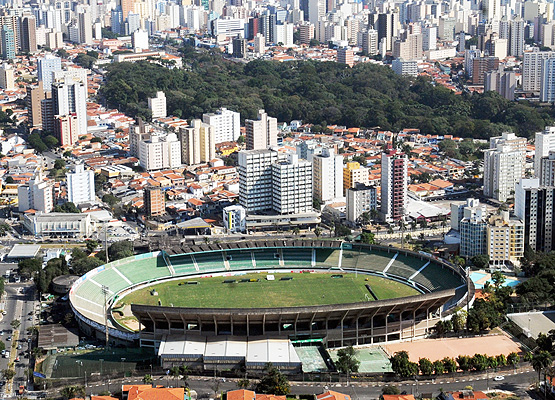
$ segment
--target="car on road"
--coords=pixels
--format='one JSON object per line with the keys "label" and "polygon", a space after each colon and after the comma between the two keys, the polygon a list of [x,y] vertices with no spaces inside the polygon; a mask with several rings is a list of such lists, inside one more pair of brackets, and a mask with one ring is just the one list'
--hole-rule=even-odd
{"label": "car on road", "polygon": [[20,343],[17,347],[18,350],[21,350],[22,349],[22,345]]}
{"label": "car on road", "polygon": [[11,341],[12,337],[13,336],[9,336],[5,339],[8,341]]}
{"label": "car on road", "polygon": [[495,381],[500,381],[504,380],[504,376],[496,376],[492,379]]}

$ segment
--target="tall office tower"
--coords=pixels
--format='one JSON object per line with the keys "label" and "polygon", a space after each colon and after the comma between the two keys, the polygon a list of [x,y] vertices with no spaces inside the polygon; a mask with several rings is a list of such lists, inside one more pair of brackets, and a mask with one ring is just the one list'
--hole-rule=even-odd
{"label": "tall office tower", "polygon": [[[16,53],[20,46],[19,27],[18,18],[15,14],[13,15],[0,15],[0,30],[5,27],[9,32],[10,30],[13,37],[13,52]],[[2,46],[3,53],[5,50]],[[11,40],[10,43],[11,46]],[[10,50],[11,52],[11,47]]]}
{"label": "tall office tower", "polygon": [[181,144],[181,158],[183,164],[194,165],[212,160],[215,156],[215,138],[214,127],[208,124],[204,123],[199,119],[193,119],[190,127],[184,127],[180,128],[179,136]]}
{"label": "tall office tower", "polygon": [[243,38],[239,37],[236,37],[232,39],[232,56],[236,58],[245,58],[247,54],[247,40]]}
{"label": "tall office tower", "polygon": [[522,81],[523,91],[528,92],[539,93],[541,88],[543,63],[546,59],[555,58],[555,52],[549,51],[537,51],[533,52],[526,52],[523,57],[522,72]]}
{"label": "tall office tower", "polygon": [[61,64],[61,59],[53,55],[48,54],[42,58],[38,58],[38,64],[37,69],[38,81],[42,83],[43,89],[48,92],[50,92],[53,81],[53,72],[58,71],[62,69]]}
{"label": "tall office tower", "polygon": [[540,102],[548,102],[550,103],[555,102],[555,58],[550,58],[543,61],[541,69],[540,97]]}
{"label": "tall office tower", "polygon": [[363,167],[357,162],[347,162],[343,170],[343,187],[344,193],[350,188],[354,188],[359,184],[368,185],[369,181],[369,171],[367,168]]}
{"label": "tall office tower", "polygon": [[390,147],[382,153],[381,160],[381,207],[380,211],[383,219],[386,221],[393,221],[402,219],[406,213],[405,208],[407,204],[408,159],[405,154]]}
{"label": "tall office tower", "polygon": [[350,66],[348,67],[353,67],[354,63],[354,51],[349,48],[342,47],[342,48],[337,49],[337,62],[340,64],[344,64]]}
{"label": "tall office tower", "polygon": [[346,212],[348,221],[355,223],[363,213],[369,213],[377,208],[377,192],[376,187],[362,184],[358,184],[353,188],[348,188],[346,194]]}
{"label": "tall office tower", "polygon": [[512,71],[504,71],[501,67],[495,71],[486,72],[484,82],[484,91],[495,91],[499,94],[506,99],[511,101],[514,100],[514,95],[516,88],[516,72]]}
{"label": "tall office tower", "polygon": [[47,213],[53,210],[53,186],[51,182],[45,182],[40,172],[30,180],[28,184],[18,186],[18,211],[23,212],[31,209]]}
{"label": "tall office tower", "polygon": [[314,40],[315,34],[315,29],[314,24],[307,21],[304,21],[300,23],[299,28],[300,39],[300,43],[308,45],[313,38]]}
{"label": "tall office tower", "polygon": [[251,150],[266,149],[277,144],[277,118],[269,117],[264,110],[259,110],[258,116],[258,120],[251,120],[249,119],[245,120],[246,134],[246,149]]}
{"label": "tall office tower", "polygon": [[10,64],[5,63],[0,66],[0,87],[5,90],[9,90],[10,91],[15,89],[14,72],[14,70]]}
{"label": "tall office tower", "polygon": [[308,15],[308,21],[313,24],[316,25],[321,18],[325,16],[326,10],[326,4],[325,0],[308,0],[308,14],[305,13],[305,15]]}
{"label": "tall office tower", "polygon": [[495,57],[479,57],[473,59],[473,71],[472,81],[473,85],[484,85],[485,73],[495,70],[499,69],[499,59]]}
{"label": "tall office tower", "polygon": [[266,41],[265,36],[258,32],[254,38],[254,52],[259,55],[263,55],[266,51]]}
{"label": "tall office tower", "polygon": [[83,164],[76,164],[74,167],[74,171],[66,173],[68,196],[68,201],[77,205],[84,203],[94,203],[96,199],[95,195],[94,174],[93,170],[85,170]]}
{"label": "tall office tower", "polygon": [[[71,137],[71,143],[64,143],[70,145],[75,142],[77,137],[87,133],[87,117],[86,108],[87,94],[85,84],[80,80],[69,78],[62,82],[57,82],[52,84],[52,103],[54,116],[62,116],[73,115],[71,123],[76,125]],[[62,133],[59,130],[58,134]]]}
{"label": "tall office tower", "polygon": [[82,6],[84,7],[78,14],[79,44],[93,44],[92,18],[90,8]]}
{"label": "tall office tower", "polygon": [[437,27],[435,26],[428,26],[424,27],[422,32],[423,36],[422,45],[424,51],[433,50],[437,49]]}
{"label": "tall office tower", "polygon": [[165,94],[163,91],[158,91],[155,97],[151,98],[148,98],[148,106],[151,111],[152,120],[153,119],[163,118],[167,117],[167,106]]}
{"label": "tall office tower", "polygon": [[10,60],[15,58],[16,54],[16,46],[14,32],[12,29],[6,26],[2,26],[1,29],[2,58],[6,60]]}
{"label": "tall office tower", "polygon": [[144,209],[146,214],[150,217],[154,217],[159,216],[165,214],[165,195],[161,188],[153,186],[149,186],[144,189],[143,195]]}
{"label": "tall office tower", "polygon": [[501,0],[482,0],[482,12],[483,18],[490,21],[495,20],[499,20],[501,17]]}
{"label": "tall office tower", "polygon": [[272,207],[273,211],[279,214],[299,214],[313,212],[312,185],[312,165],[309,161],[300,159],[297,154],[287,154],[287,159],[280,162],[273,163],[271,167],[272,177]]}
{"label": "tall office tower", "polygon": [[229,110],[225,108],[221,108],[214,113],[207,113],[203,114],[203,122],[212,126],[214,130],[214,143],[218,144],[219,143],[237,141],[240,135],[240,113]]}
{"label": "tall office tower", "polygon": [[510,21],[510,43],[509,54],[512,56],[518,57],[522,56],[524,52],[525,26],[525,22],[521,17],[516,17]]}
{"label": "tall office tower", "polygon": [[123,12],[120,6],[118,6],[118,7],[112,10],[111,13],[111,31],[116,34],[118,35],[122,34],[123,30],[124,17]]}
{"label": "tall office tower", "polygon": [[239,151],[238,156],[239,188],[239,203],[250,213],[264,212],[272,209],[272,164],[276,163],[278,159],[278,153],[274,151],[265,149],[253,150]]}
{"label": "tall office tower", "polygon": [[28,118],[30,126],[35,127],[42,127],[42,118],[41,103],[45,98],[45,93],[42,86],[42,82],[39,82],[38,86],[34,86],[28,85],[26,89],[27,94],[26,97],[26,101],[28,112]]}
{"label": "tall office tower", "polygon": [[535,135],[535,146],[534,165],[534,169],[535,177],[540,179],[540,183],[542,182],[541,167],[541,162],[542,158],[550,156],[550,152],[555,152],[555,127],[551,126],[547,126],[542,132],[537,132]]}
{"label": "tall office tower", "polygon": [[514,196],[515,186],[522,177],[524,173],[525,151],[523,147],[526,145],[526,139],[517,137],[512,133],[503,133],[502,137],[490,138],[490,148],[484,152],[484,182],[483,187],[484,195],[501,201],[505,201]]}
{"label": "tall office tower", "polygon": [[26,15],[20,18],[20,41],[22,51],[31,53],[37,51],[36,19],[35,16]]}
{"label": "tall office tower", "polygon": [[399,14],[396,10],[392,12],[378,14],[376,21],[375,19],[374,27],[378,32],[378,43],[381,43],[383,39],[386,46],[385,50],[388,51],[392,50],[393,42],[393,38],[396,37],[399,31]]}
{"label": "tall office tower", "polygon": [[545,252],[549,252],[555,249],[554,219],[555,213],[555,187],[551,186],[541,186],[538,178],[532,179],[523,179],[516,185],[515,194],[515,215],[524,221],[524,243],[528,244],[534,251]]}
{"label": "tall office tower", "polygon": [[139,160],[141,167],[148,171],[157,170],[168,168],[175,168],[181,166],[181,147],[180,142],[174,133],[170,133],[166,135],[151,135],[149,139],[141,141],[139,144]]}
{"label": "tall office tower", "polygon": [[487,250],[486,242],[487,232],[487,225],[485,207],[464,207],[464,216],[459,223],[460,243],[459,252],[461,256],[469,258],[481,254],[486,254]]}
{"label": "tall office tower", "polygon": [[314,154],[312,159],[313,167],[313,194],[316,199],[322,203],[328,203],[333,202],[344,197],[343,192],[343,156],[335,154],[333,149],[323,148],[321,155]]}

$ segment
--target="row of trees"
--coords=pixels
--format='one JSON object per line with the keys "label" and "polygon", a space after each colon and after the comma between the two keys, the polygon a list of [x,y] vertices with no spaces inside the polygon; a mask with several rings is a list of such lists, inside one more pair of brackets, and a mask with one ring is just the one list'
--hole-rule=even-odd
{"label": "row of trees", "polygon": [[[188,51],[184,57],[185,69],[169,69],[148,62],[134,63],[116,63],[107,67],[106,83],[99,92],[111,107],[116,107],[132,116],[151,117],[146,100],[161,89],[167,96],[168,113],[182,118],[200,118],[203,114],[224,106],[239,112],[242,118],[255,118],[260,108],[282,121],[301,120],[319,125],[323,130],[329,123],[354,127],[375,127],[395,131],[410,127],[432,134],[453,134],[460,137],[485,138],[498,135],[504,131],[513,131],[524,136],[542,129],[553,121],[555,109],[540,107],[528,102],[510,102],[494,92],[456,95],[450,90],[439,85],[433,86],[426,77],[410,78],[397,76],[387,67],[366,63],[350,68],[334,62],[298,61],[283,63],[261,60],[252,61],[247,64],[232,62],[222,59],[221,55]],[[453,155],[470,159],[475,157],[477,149],[465,144],[458,147]]]}
{"label": "row of trees", "polygon": [[483,371],[511,365],[515,367],[520,361],[520,356],[514,352],[507,355],[489,356],[482,354],[476,354],[473,356],[461,355],[456,358],[452,358],[446,357],[441,360],[431,361],[427,358],[420,358],[418,362],[414,362],[410,361],[408,352],[404,351],[400,351],[395,353],[390,359],[393,372],[403,378],[408,378],[416,376],[420,374],[425,375],[440,375],[446,373],[454,373],[459,370],[464,372],[471,371]]}

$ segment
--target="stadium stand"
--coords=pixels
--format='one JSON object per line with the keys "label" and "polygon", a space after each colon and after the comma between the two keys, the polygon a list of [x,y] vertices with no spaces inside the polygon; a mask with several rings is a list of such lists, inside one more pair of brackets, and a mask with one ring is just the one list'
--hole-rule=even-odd
{"label": "stadium stand", "polygon": [[425,265],[426,261],[413,258],[407,257],[401,254],[398,254],[395,260],[387,271],[386,275],[390,275],[400,277],[404,279],[408,279],[414,274],[422,267]]}
{"label": "stadium stand", "polygon": [[379,251],[363,249],[355,249],[351,250],[344,250],[341,266],[344,268],[355,268],[369,270],[376,272],[381,272],[384,270],[395,254],[394,252],[390,253]]}
{"label": "stadium stand", "polygon": [[170,272],[161,256],[158,256],[155,261],[149,258],[131,260],[128,262],[123,264],[117,265],[117,269],[134,284],[145,282],[170,276]]}
{"label": "stadium stand", "polygon": [[176,276],[182,275],[186,275],[191,274],[197,272],[192,259],[190,255],[180,255],[176,256],[172,256],[169,258],[172,265],[174,269]]}
{"label": "stadium stand", "polygon": [[209,252],[205,253],[195,254],[194,257],[199,267],[200,272],[204,272],[225,270],[224,260],[221,252]]}
{"label": "stadium stand", "polygon": [[293,249],[283,249],[282,252],[285,266],[296,267],[312,267],[312,249],[295,248]]}
{"label": "stadium stand", "polygon": [[337,268],[339,262],[340,252],[339,250],[319,248],[316,251],[316,266],[319,267]]}
{"label": "stadium stand", "polygon": [[459,287],[464,282],[450,271],[443,268],[439,265],[431,263],[412,279],[413,281],[418,283],[431,291],[442,289],[453,288]]}
{"label": "stadium stand", "polygon": [[280,266],[278,257],[275,256],[279,253],[274,249],[262,249],[258,250],[253,250],[253,253],[257,268],[267,269],[268,268],[276,268]]}
{"label": "stadium stand", "polygon": [[110,288],[110,291],[116,293],[125,288],[129,286],[129,283],[112,268],[109,268],[91,279],[101,285],[104,285]]}
{"label": "stadium stand", "polygon": [[252,260],[252,255],[251,251],[226,251],[225,256],[227,257],[231,270],[253,269],[254,267]]}

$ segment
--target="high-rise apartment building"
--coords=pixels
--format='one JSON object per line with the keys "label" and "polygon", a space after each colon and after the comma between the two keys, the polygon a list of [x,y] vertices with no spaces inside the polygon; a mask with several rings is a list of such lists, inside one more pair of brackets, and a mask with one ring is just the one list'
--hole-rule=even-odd
{"label": "high-rise apartment building", "polygon": [[506,99],[511,101],[515,99],[514,94],[517,86],[516,81],[516,72],[512,71],[505,71],[500,67],[499,69],[494,71],[486,72],[485,76],[484,85],[484,91],[494,91],[498,93]]}
{"label": "high-rise apartment building", "polygon": [[351,222],[356,223],[359,218],[362,214],[367,212],[369,213],[373,210],[377,209],[377,192],[376,187],[362,184],[357,184],[356,187],[351,187],[347,189],[346,196],[346,208],[347,220]]}
{"label": "high-rise apartment building", "polygon": [[139,144],[139,160],[141,167],[148,171],[157,170],[168,168],[175,168],[181,165],[181,149],[180,142],[174,133],[169,133],[164,135],[152,135],[149,139],[141,141]]}
{"label": "high-rise apartment building", "polygon": [[495,57],[478,57],[473,59],[473,66],[472,85],[484,85],[485,73],[495,70],[499,69],[499,59]]}
{"label": "high-rise apartment building", "polygon": [[10,60],[15,58],[16,54],[16,48],[15,35],[13,30],[7,26],[2,26],[0,30],[2,50],[2,58],[6,60]]}
{"label": "high-rise apartment building", "polygon": [[165,194],[160,187],[149,186],[144,189],[143,195],[144,209],[146,214],[150,217],[154,217],[159,216],[165,214]]}
{"label": "high-rise apartment building", "polygon": [[540,167],[542,158],[549,156],[550,152],[555,152],[555,127],[551,127],[547,126],[542,132],[537,132],[535,135],[535,144],[534,167],[535,177],[540,178],[541,183],[541,169]]}
{"label": "high-rise apartment building", "polygon": [[214,130],[214,141],[216,144],[226,142],[237,141],[240,135],[240,113],[222,108],[214,113],[207,113],[203,114],[203,122],[212,126]]}
{"label": "high-rise apartment building", "polygon": [[31,127],[42,127],[42,116],[41,103],[45,98],[45,93],[42,86],[42,82],[39,81],[38,86],[34,86],[28,85],[26,89],[27,94],[26,97],[26,101],[28,112],[28,121]]}
{"label": "high-rise apartment building", "polygon": [[90,7],[81,5],[82,9],[78,13],[78,20],[79,44],[93,44],[93,36],[92,17]]}
{"label": "high-rise apartment building", "polygon": [[239,151],[238,156],[239,188],[239,203],[250,213],[264,212],[272,209],[272,165],[278,161],[278,153],[274,151],[266,149],[261,149],[257,150],[253,150]]}
{"label": "high-rise apartment building", "polygon": [[359,184],[368,185],[369,181],[369,171],[367,168],[363,167],[357,162],[347,162],[343,170],[343,188],[345,193],[347,189],[356,187],[358,183]]}
{"label": "high-rise apartment building", "polygon": [[315,29],[314,24],[311,23],[307,21],[304,21],[300,23],[299,28],[300,39],[300,43],[308,45],[313,38],[314,40],[315,34]]}
{"label": "high-rise apartment building", "polygon": [[516,17],[510,21],[510,40],[509,53],[511,56],[520,57],[524,54],[525,30],[525,22],[521,17]]}
{"label": "high-rise apartment building", "polygon": [[299,159],[298,155],[289,153],[284,160],[275,162],[271,167],[272,177],[272,207],[273,211],[280,215],[289,214],[300,214],[312,212],[313,201],[312,198],[312,164],[306,160]]}
{"label": "high-rise apartment building", "polygon": [[151,98],[148,98],[148,106],[151,111],[152,119],[165,118],[167,117],[167,106],[166,99],[165,95],[163,91],[158,91],[155,97]]}
{"label": "high-rise apartment building", "polygon": [[518,137],[512,133],[505,133],[500,137],[490,138],[490,149],[484,151],[484,182],[483,187],[484,195],[501,201],[505,201],[514,196],[515,186],[522,177],[524,173],[525,153],[526,139]]}
{"label": "high-rise apartment building", "polygon": [[83,164],[76,164],[73,172],[69,172],[66,174],[68,195],[68,201],[77,205],[84,203],[94,203],[96,199],[95,196],[94,173],[92,170],[85,170]]}
{"label": "high-rise apartment building", "polygon": [[[62,117],[67,121],[71,121],[72,124],[77,124],[73,127],[70,142],[63,145],[73,145],[77,137],[87,133],[87,114],[86,109],[87,93],[85,84],[80,80],[69,78],[61,82],[56,82],[52,84],[52,97],[53,117],[59,116]],[[60,130],[57,131],[61,145],[63,137]],[[71,118],[65,118],[65,117],[71,115]]]}
{"label": "high-rise apartment building", "polygon": [[555,52],[549,51],[534,51],[524,53],[522,67],[522,83],[523,91],[528,92],[539,93],[541,88],[542,76],[543,62],[548,59],[555,58]]}
{"label": "high-rise apartment building", "polygon": [[551,103],[555,102],[555,58],[550,58],[545,60],[544,60],[541,68],[542,74],[541,73],[540,94],[540,102],[546,102]]}
{"label": "high-rise apartment building", "polygon": [[215,158],[215,136],[214,127],[208,124],[204,123],[199,119],[193,119],[190,127],[181,127],[179,134],[181,145],[181,158],[183,164],[192,165],[199,164],[203,162],[207,162]]}
{"label": "high-rise apartment building", "polygon": [[266,149],[277,144],[277,118],[269,117],[264,110],[259,110],[258,119],[253,121],[249,119],[245,120],[246,134],[246,150],[252,150]]}
{"label": "high-rise apartment building", "polygon": [[382,217],[385,221],[393,221],[402,219],[404,217],[407,198],[408,162],[407,156],[403,153],[390,147],[383,152],[381,158],[381,206],[380,210]]}
{"label": "high-rise apartment building", "polygon": [[515,194],[515,215],[524,222],[524,242],[532,248],[532,250],[542,252],[549,252],[555,249],[555,237],[554,233],[555,223],[555,186],[541,186],[538,178],[532,179],[523,179],[516,185]]}
{"label": "high-rise apartment building", "polygon": [[44,91],[50,92],[52,83],[54,82],[53,77],[53,71],[62,71],[61,58],[48,54],[42,58],[38,58],[37,69],[38,81],[42,82]]}
{"label": "high-rise apartment building", "polygon": [[509,267],[520,261],[518,260],[524,256],[524,224],[522,220],[518,218],[509,218],[509,211],[502,211],[500,215],[491,216],[489,219],[486,234],[487,253],[489,257],[490,268],[494,268]]}
{"label": "high-rise apartment building", "polygon": [[50,182],[45,182],[40,172],[31,179],[28,184],[18,186],[18,211],[23,212],[31,209],[47,213],[53,210],[53,184]]}
{"label": "high-rise apartment building", "polygon": [[459,252],[461,256],[469,258],[478,255],[487,253],[486,237],[487,233],[486,208],[478,206],[476,207],[468,206],[464,208],[464,218],[459,222],[460,244]]}
{"label": "high-rise apartment building", "polygon": [[145,140],[149,140],[151,135],[149,130],[149,126],[144,124],[143,120],[139,117],[137,124],[134,124],[129,127],[129,148],[130,156],[138,158],[140,153],[140,142]]}
{"label": "high-rise apartment building", "polygon": [[0,87],[5,90],[11,91],[15,89],[14,70],[10,64],[3,63],[0,67]]}
{"label": "high-rise apartment building", "polygon": [[342,47],[342,48],[337,49],[337,62],[340,64],[344,64],[350,66],[348,67],[353,67],[354,63],[354,51],[349,48]]}
{"label": "high-rise apartment building", "polygon": [[22,51],[25,52],[32,53],[37,51],[37,43],[36,24],[36,20],[35,16],[29,15],[24,15],[20,20],[20,46]]}
{"label": "high-rise apartment building", "polygon": [[313,170],[313,194],[316,199],[324,204],[333,202],[344,197],[343,190],[343,156],[335,154],[334,150],[326,147],[324,147],[321,154],[314,154],[312,158]]}

